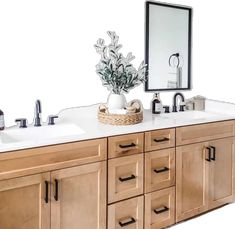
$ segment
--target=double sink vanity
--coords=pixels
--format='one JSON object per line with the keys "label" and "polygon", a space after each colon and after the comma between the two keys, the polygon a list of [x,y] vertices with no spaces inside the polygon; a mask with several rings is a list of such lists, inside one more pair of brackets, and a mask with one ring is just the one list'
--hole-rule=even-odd
{"label": "double sink vanity", "polygon": [[205,100],[205,111],[191,111],[154,115],[148,110],[144,110],[144,119],[142,123],[129,126],[111,126],[97,122],[97,115],[98,105],[68,109],[61,111],[55,125],[44,124],[40,127],[30,126],[26,128],[10,127],[0,133],[0,228],[9,229],[68,229],[113,229],[117,228],[138,229],[151,229],[162,228],[177,223],[231,202],[235,199],[234,170],[235,105],[209,100]]}

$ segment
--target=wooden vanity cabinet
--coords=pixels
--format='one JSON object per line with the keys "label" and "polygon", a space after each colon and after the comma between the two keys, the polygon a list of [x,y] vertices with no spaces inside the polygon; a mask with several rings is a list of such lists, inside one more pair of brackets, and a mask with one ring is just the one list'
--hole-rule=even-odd
{"label": "wooden vanity cabinet", "polygon": [[53,184],[51,192],[51,229],[83,229],[87,228],[92,229],[106,229],[106,162],[98,162],[92,164],[79,166],[51,172],[51,183]]}
{"label": "wooden vanity cabinet", "polygon": [[0,181],[0,228],[3,229],[50,229],[50,205],[49,200],[50,188],[49,184],[50,180],[50,172],[44,173]]}
{"label": "wooden vanity cabinet", "polygon": [[197,215],[201,213],[222,205],[233,201],[234,179],[233,170],[234,172],[234,145],[233,138],[225,138],[217,140],[176,147],[176,220],[177,222]]}

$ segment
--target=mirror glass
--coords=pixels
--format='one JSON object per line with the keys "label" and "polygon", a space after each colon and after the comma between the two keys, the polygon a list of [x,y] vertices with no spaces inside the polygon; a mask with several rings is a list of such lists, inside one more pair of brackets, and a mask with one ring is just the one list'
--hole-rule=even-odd
{"label": "mirror glass", "polygon": [[146,37],[145,60],[148,67],[148,79],[145,85],[145,91],[187,90],[191,89],[191,33],[192,11],[191,7],[187,7],[151,2],[146,2]]}

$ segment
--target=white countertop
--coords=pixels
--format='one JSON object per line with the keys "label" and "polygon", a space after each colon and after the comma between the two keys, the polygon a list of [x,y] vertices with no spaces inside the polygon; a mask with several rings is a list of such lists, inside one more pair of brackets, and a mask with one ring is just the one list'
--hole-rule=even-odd
{"label": "white countertop", "polygon": [[[153,130],[198,124],[219,121],[235,119],[235,104],[228,103],[210,100],[206,100],[206,106],[205,111],[189,111],[167,114],[153,115],[150,110],[144,110],[144,118],[143,122],[135,125],[121,126],[116,126],[99,123],[97,117],[97,111],[99,104],[85,107],[70,108],[63,110],[59,113],[59,118],[57,121],[55,126],[41,127],[28,127],[27,130],[19,129],[16,125],[0,132],[0,152],[4,152],[23,149],[71,142],[105,137],[131,133]],[[32,140],[24,141],[26,140],[20,140],[5,143],[3,140],[5,136],[10,136],[12,132],[17,131],[20,133],[24,133],[18,131],[29,131],[34,130],[34,136],[30,136]],[[76,126],[79,127],[76,134],[76,128],[72,131],[72,135],[65,134],[58,137],[47,137],[46,133],[49,128],[54,128],[56,133],[58,126],[64,131],[63,126],[69,126],[70,124],[72,128]],[[41,128],[36,133],[37,128]]]}

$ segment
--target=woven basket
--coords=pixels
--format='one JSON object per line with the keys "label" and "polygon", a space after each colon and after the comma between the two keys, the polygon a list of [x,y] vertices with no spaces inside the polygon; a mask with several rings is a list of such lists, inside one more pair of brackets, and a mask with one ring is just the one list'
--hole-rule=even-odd
{"label": "woven basket", "polygon": [[143,109],[141,106],[141,110],[135,113],[127,114],[112,114],[107,112],[107,107],[106,109],[103,105],[99,107],[98,112],[98,120],[102,123],[113,125],[131,125],[136,124],[142,122],[143,118]]}

